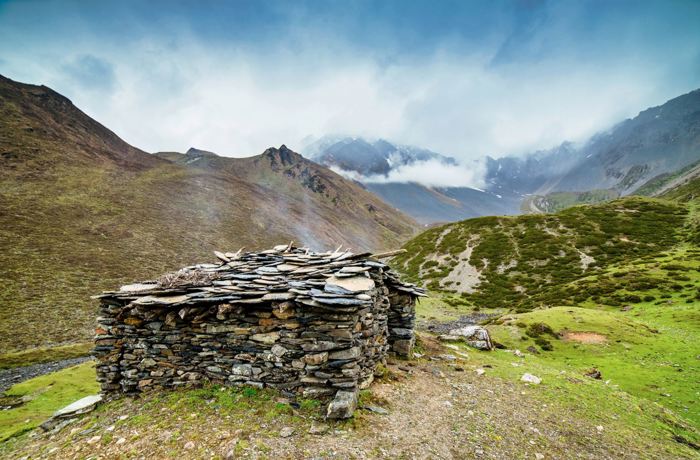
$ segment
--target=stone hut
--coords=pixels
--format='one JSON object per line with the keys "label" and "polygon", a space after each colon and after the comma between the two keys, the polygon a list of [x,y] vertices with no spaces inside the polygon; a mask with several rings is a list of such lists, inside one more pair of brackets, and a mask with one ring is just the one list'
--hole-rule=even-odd
{"label": "stone hut", "polygon": [[358,390],[371,384],[377,364],[383,362],[388,352],[410,357],[414,341],[415,302],[425,291],[400,280],[378,256],[340,251],[317,253],[294,247],[290,244],[259,252],[216,253],[219,263],[194,265],[152,281],[122,286],[119,290],[100,294],[100,312],[96,337],[97,375],[103,393],[118,394],[200,385],[205,381],[230,385],[247,385],[276,388],[288,394],[332,400],[328,407],[328,417],[342,418],[351,416],[356,404]]}

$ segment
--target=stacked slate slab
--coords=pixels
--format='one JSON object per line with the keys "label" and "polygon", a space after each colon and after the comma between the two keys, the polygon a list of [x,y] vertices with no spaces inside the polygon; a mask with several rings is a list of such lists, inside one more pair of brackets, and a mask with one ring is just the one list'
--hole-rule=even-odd
{"label": "stacked slate slab", "polygon": [[368,253],[356,254],[346,251],[315,253],[289,244],[260,252],[216,253],[219,263],[194,265],[155,280],[123,286],[117,291],[101,293],[95,351],[98,360],[97,375],[103,393],[114,394],[197,386],[205,382],[276,388],[286,392],[316,398],[335,398],[328,407],[328,417],[346,417],[352,415],[358,390],[370,384],[376,367],[390,351],[409,357],[414,343],[415,303],[425,292],[414,285],[403,283],[387,265]]}

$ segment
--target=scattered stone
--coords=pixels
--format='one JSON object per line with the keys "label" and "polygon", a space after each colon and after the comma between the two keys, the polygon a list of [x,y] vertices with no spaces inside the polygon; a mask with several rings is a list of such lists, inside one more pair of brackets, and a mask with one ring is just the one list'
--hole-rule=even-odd
{"label": "scattered stone", "polygon": [[91,395],[80,399],[61,409],[55,412],[50,419],[41,424],[40,427],[45,431],[55,430],[58,426],[65,426],[67,421],[74,418],[79,415],[92,411],[102,399],[102,395]]}
{"label": "scattered stone", "polygon": [[287,438],[292,436],[295,432],[295,429],[291,427],[285,427],[280,430],[279,436],[283,438]]}
{"label": "scattered stone", "polygon": [[541,378],[538,377],[534,375],[528,373],[524,373],[520,380],[526,383],[537,385],[541,383]]}
{"label": "scattered stone", "polygon": [[195,448],[195,443],[191,441],[189,441],[184,445],[184,449],[187,450],[191,450]]}
{"label": "scattered stone", "polygon": [[362,408],[368,411],[382,415],[387,415],[390,413],[387,410],[378,406],[365,406]]}
{"label": "scattered stone", "polygon": [[542,460],[546,457],[543,454],[539,453],[535,453],[535,459],[538,460]]}
{"label": "scattered stone", "polygon": [[102,401],[102,395],[91,395],[83,398],[55,412],[53,416],[55,417],[59,417],[82,414],[89,412],[94,409],[97,404]]}
{"label": "scattered stone", "polygon": [[442,355],[438,355],[437,358],[447,361],[454,361],[457,359],[456,356],[449,354],[440,354]]}
{"label": "scattered stone", "polygon": [[514,351],[514,355],[518,357],[523,358],[524,356],[524,354],[518,349],[517,349]]}
{"label": "scattered stone", "polygon": [[482,368],[477,368],[475,371],[478,376],[484,375],[487,372]]}
{"label": "scattered stone", "polygon": [[90,444],[94,444],[100,441],[102,437],[99,435],[95,436],[94,436],[87,440],[87,443]]}
{"label": "scattered stone", "polygon": [[586,376],[593,379],[598,379],[598,380],[602,379],[602,375],[600,371],[596,368],[591,368],[584,373],[584,376]]}
{"label": "scattered stone", "polygon": [[309,433],[315,435],[320,435],[325,433],[328,432],[330,427],[326,424],[317,423],[313,423],[309,430]]}
{"label": "scattered stone", "polygon": [[442,371],[436,368],[432,368],[431,371],[431,373],[435,376],[439,378],[445,378],[446,376]]}

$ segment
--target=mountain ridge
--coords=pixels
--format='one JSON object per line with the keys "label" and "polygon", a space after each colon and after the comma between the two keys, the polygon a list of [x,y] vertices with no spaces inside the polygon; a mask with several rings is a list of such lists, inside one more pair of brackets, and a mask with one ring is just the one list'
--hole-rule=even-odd
{"label": "mountain ridge", "polygon": [[0,254],[0,276],[5,282],[0,295],[0,351],[31,346],[49,346],[91,338],[93,314],[90,294],[139,278],[147,279],[195,262],[212,259],[212,251],[264,247],[290,241],[327,249],[341,244],[357,251],[393,249],[415,233],[417,224],[356,184],[284,148],[266,150],[263,154],[246,159],[232,159],[194,148],[188,155],[175,153],[150,154],[130,145],[52,90],[3,78],[0,82],[0,205],[0,246],[11,249]]}
{"label": "mountain ridge", "polygon": [[[488,164],[487,181],[492,184],[508,185],[525,194],[545,195],[551,192],[584,192],[594,190],[614,190],[623,195],[629,195],[656,176],[675,172],[700,159],[700,88],[671,99],[662,104],[642,110],[635,117],[624,120],[607,129],[592,136],[579,146],[566,142],[557,147],[518,157],[503,157],[497,160],[490,158]],[[535,170],[544,171],[544,174],[535,174]]]}

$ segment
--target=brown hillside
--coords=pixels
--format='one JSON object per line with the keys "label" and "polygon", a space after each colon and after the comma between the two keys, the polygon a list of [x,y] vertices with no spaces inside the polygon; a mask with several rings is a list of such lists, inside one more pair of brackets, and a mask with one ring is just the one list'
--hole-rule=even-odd
{"label": "brown hillside", "polygon": [[211,156],[212,164],[183,164],[180,154],[169,154],[171,158],[159,158],[131,146],[71,104],[69,100],[46,87],[22,84],[0,77],[0,279],[4,280],[0,296],[0,354],[23,347],[55,344],[91,338],[95,313],[88,295],[133,279],[148,278],[196,261],[210,260],[213,249],[236,250],[242,246],[257,248],[291,240],[324,248],[343,244],[356,250],[395,247],[414,233],[415,223],[354,183],[304,159],[285,148],[271,149],[251,159],[234,159]]}

